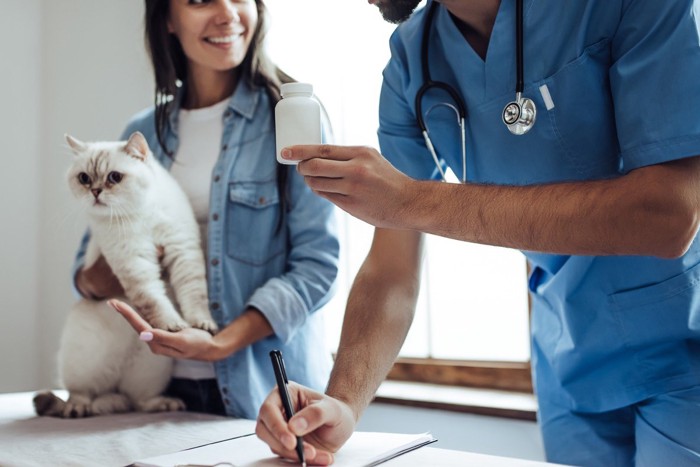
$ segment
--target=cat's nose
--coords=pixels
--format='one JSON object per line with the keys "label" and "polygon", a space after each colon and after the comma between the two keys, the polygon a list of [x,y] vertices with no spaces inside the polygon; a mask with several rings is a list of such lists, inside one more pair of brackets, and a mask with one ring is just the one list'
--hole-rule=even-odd
{"label": "cat's nose", "polygon": [[100,188],[95,188],[91,189],[92,194],[94,195],[95,199],[97,199],[99,195],[102,191],[102,189]]}

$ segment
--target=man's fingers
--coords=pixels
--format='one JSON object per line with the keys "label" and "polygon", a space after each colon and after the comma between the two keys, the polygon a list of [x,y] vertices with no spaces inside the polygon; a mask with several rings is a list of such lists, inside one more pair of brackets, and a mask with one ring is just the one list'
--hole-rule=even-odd
{"label": "man's fingers", "polygon": [[306,177],[321,177],[333,179],[341,179],[348,176],[348,172],[352,169],[352,164],[349,164],[345,161],[332,160],[316,158],[302,161],[297,165],[297,171],[302,175]]}
{"label": "man's fingers", "polygon": [[306,434],[314,431],[332,421],[339,419],[341,415],[337,406],[326,399],[320,399],[320,400],[312,402],[294,415],[291,419],[289,425],[294,434],[298,436],[302,436]]}
{"label": "man's fingers", "polygon": [[[298,455],[295,449],[296,445],[296,439],[290,434],[286,434],[290,438],[284,441],[291,441],[292,448],[288,448],[278,440],[261,420],[258,420],[256,427],[256,435],[268,445],[273,453],[279,456],[289,459],[296,460]],[[306,460],[310,461],[317,457],[317,450],[310,443],[304,443],[303,447]]]}
{"label": "man's fingers", "polygon": [[279,407],[281,407],[281,401],[275,388],[262,405],[258,417],[258,425],[264,425],[266,432],[271,436],[270,440],[263,438],[266,441],[273,441],[276,443],[281,443],[280,446],[284,445],[288,449],[293,449],[296,443],[294,436],[289,429],[286,421]]}
{"label": "man's fingers", "polygon": [[[263,418],[259,417],[256,426],[256,435],[268,445],[273,453],[281,457],[295,461],[299,458],[296,450],[296,438],[289,431],[277,437],[267,426]],[[303,446],[305,459],[307,463],[315,465],[330,465],[333,461],[333,454],[318,449],[309,442],[304,441]]]}
{"label": "man's fingers", "polygon": [[337,160],[350,160],[356,152],[357,148],[324,144],[322,145],[297,145],[284,148],[281,152],[282,157],[285,159],[299,161],[317,158]]}
{"label": "man's fingers", "polygon": [[129,305],[119,300],[113,299],[108,300],[108,304],[121,314],[139,334],[146,332],[152,332],[154,331],[151,325],[144,319]]}

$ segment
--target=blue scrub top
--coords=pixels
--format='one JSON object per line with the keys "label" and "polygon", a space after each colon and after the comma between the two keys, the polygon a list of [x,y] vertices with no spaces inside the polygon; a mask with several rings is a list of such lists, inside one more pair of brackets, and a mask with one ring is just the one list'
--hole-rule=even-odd
{"label": "blue scrub top", "polygon": [[[637,168],[700,154],[700,6],[693,1],[621,0],[525,0],[524,38],[525,96],[534,100],[539,111],[534,129],[522,136],[511,135],[500,119],[505,104],[514,99],[516,74],[515,1],[501,1],[485,61],[466,43],[444,6],[438,4],[428,44],[431,78],[449,83],[462,95],[467,107],[467,177],[470,182],[510,185],[523,185],[614,178]],[[581,411],[603,411],[629,405],[654,395],[700,383],[700,332],[688,322],[699,317],[700,247],[696,240],[682,258],[669,260],[639,256],[569,256],[524,252],[533,266],[529,284],[533,300],[532,333],[536,392],[541,400]],[[385,69],[381,96],[379,139],[382,153],[396,167],[417,180],[440,177],[424,144],[415,116],[414,98],[423,82],[420,51],[426,7],[397,28],[391,39],[392,58]],[[443,106],[432,109],[427,124],[438,154],[457,175],[462,171],[460,136],[454,113]],[[423,100],[423,109],[449,100],[442,91],[431,91]],[[550,109],[544,101],[543,85],[551,96]]]}

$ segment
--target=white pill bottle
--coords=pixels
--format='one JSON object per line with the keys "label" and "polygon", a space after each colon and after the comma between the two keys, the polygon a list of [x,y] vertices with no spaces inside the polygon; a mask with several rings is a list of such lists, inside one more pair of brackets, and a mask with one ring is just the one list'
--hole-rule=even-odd
{"label": "white pill bottle", "polygon": [[313,96],[313,85],[306,83],[286,83],[281,85],[281,93],[282,99],[276,104],[275,111],[276,143],[276,160],[282,164],[296,164],[299,162],[282,159],[280,152],[283,148],[294,145],[305,144],[322,144],[321,114],[319,102]]}

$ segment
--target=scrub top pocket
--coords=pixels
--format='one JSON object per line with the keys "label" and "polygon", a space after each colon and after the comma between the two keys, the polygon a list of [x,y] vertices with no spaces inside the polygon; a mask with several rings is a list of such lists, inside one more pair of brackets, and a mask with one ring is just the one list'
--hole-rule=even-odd
{"label": "scrub top pocket", "polygon": [[227,252],[230,257],[247,264],[259,266],[267,263],[272,259],[284,252],[285,242],[284,228],[277,230],[280,214],[279,197],[275,180],[261,182],[234,182],[229,185],[229,201],[227,211]]}
{"label": "scrub top pocket", "polygon": [[[578,173],[583,176],[597,178],[617,173],[619,169],[619,148],[615,123],[614,105],[610,88],[608,73],[611,57],[609,40],[605,39],[586,48],[583,54],[543,81],[542,85],[546,86],[547,97],[551,97],[550,106],[538,107],[538,120],[548,120],[558,138],[568,163]],[[609,156],[618,154],[618,159]]]}
{"label": "scrub top pocket", "polygon": [[659,283],[635,289],[612,294],[609,298],[624,346],[633,353],[639,365],[639,370],[644,372],[646,376],[658,381],[664,379],[667,375],[684,374],[694,363],[690,361],[691,353],[688,347],[679,343],[697,340],[697,334],[688,328],[688,310],[691,310],[691,316],[698,313],[700,301],[694,289],[700,286],[700,263],[686,271]]}

